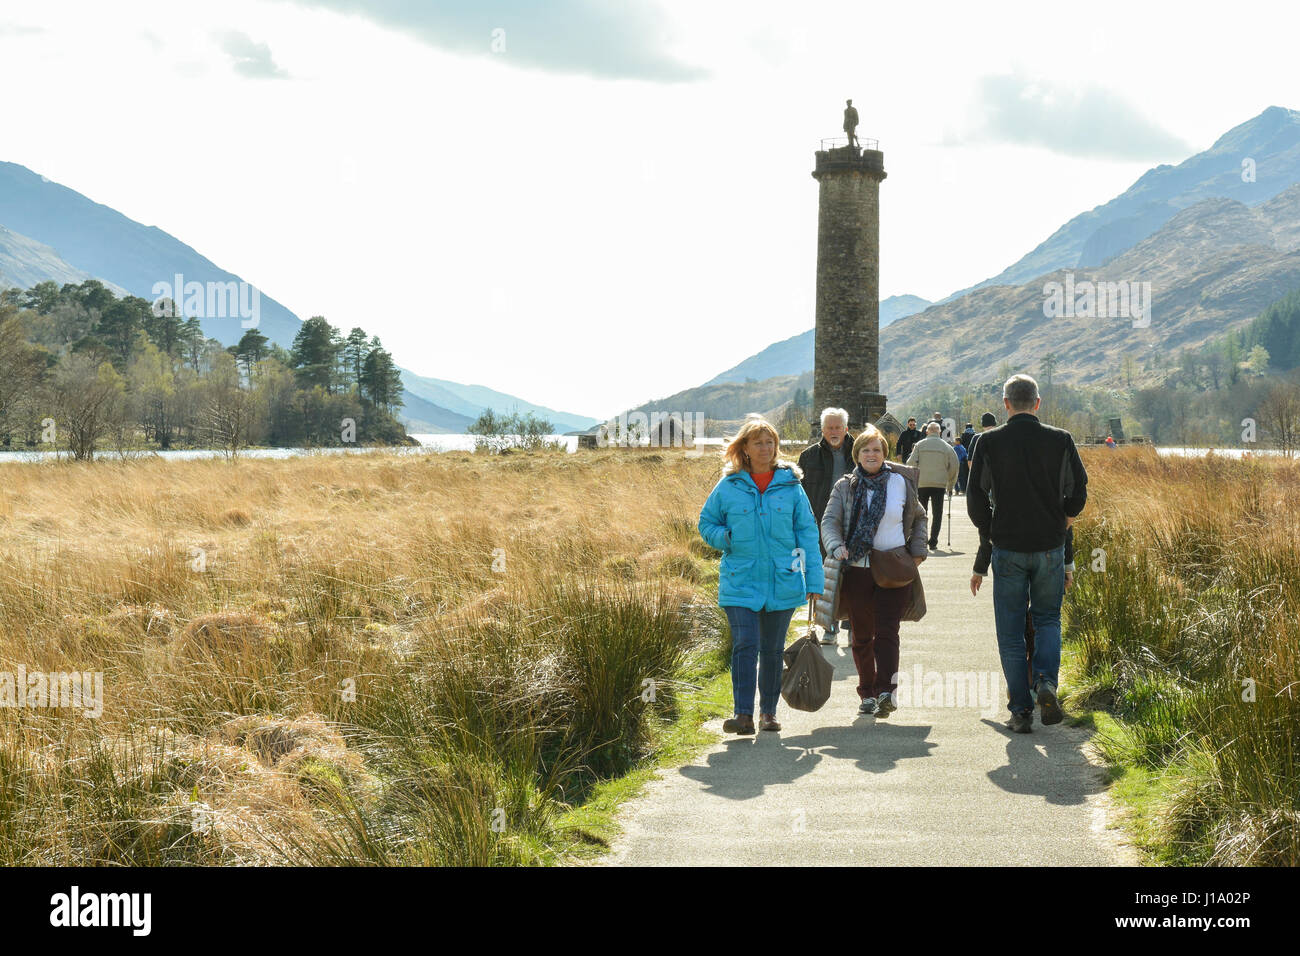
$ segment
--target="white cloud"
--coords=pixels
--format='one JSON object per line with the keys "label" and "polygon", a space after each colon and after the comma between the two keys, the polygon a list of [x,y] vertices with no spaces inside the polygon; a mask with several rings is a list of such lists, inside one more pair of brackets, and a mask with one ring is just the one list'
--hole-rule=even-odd
{"label": "white cloud", "polygon": [[214,38],[222,50],[229,58],[236,72],[243,76],[251,78],[285,78],[289,75],[275,64],[269,46],[265,43],[256,42],[245,33],[233,29],[214,34]]}
{"label": "white cloud", "polygon": [[1144,116],[1126,98],[1099,86],[1064,86],[1049,79],[1033,78],[1018,73],[981,77],[977,84],[982,123],[974,135],[1007,143],[1043,147],[1065,155],[1109,159],[1164,161],[1180,161],[1194,151],[1187,143]]}

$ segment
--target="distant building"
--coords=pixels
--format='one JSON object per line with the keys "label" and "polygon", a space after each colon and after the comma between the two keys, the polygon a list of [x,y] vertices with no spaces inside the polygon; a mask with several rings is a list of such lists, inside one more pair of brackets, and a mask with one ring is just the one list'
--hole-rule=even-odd
{"label": "distant building", "polygon": [[651,444],[660,447],[677,447],[685,444],[685,431],[680,416],[676,413],[672,413],[661,419],[651,433]]}
{"label": "distant building", "polygon": [[904,427],[890,412],[886,412],[874,422],[876,428],[887,434],[892,445],[896,443],[896,439],[904,431]]}

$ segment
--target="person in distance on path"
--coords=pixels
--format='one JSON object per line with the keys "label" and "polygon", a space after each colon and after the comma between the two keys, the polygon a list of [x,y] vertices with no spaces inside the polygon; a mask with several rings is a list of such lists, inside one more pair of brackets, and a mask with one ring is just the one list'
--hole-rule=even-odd
{"label": "person in distance on path", "polygon": [[820,525],[822,543],[828,554],[850,563],[843,570],[841,603],[848,607],[851,624],[851,648],[859,679],[860,714],[884,718],[897,709],[896,693],[899,658],[899,626],[902,619],[919,619],[920,578],[902,587],[878,587],[869,566],[869,551],[906,547],[917,566],[926,559],[926,517],[916,493],[916,469],[888,461],[888,438],[872,425],[867,425],[853,444],[856,467],[834,486]]}
{"label": "person in distance on path", "polygon": [[930,551],[937,551],[939,534],[941,529],[945,496],[952,491],[959,473],[959,460],[955,451],[940,435],[941,424],[933,421],[926,426],[927,437],[917,443],[908,459],[907,464],[918,468],[919,476],[918,482],[920,502],[930,508],[929,547]]}
{"label": "person in distance on path", "polygon": [[[969,460],[972,466],[975,452],[980,435],[985,431],[996,426],[997,422],[995,416],[991,413],[985,412],[981,418],[981,427],[982,431],[973,435],[970,440],[967,451]],[[969,485],[969,474],[967,483]]]}
{"label": "person in distance on path", "polygon": [[749,417],[723,451],[723,474],[703,505],[697,528],[706,544],[722,552],[717,598],[728,619],[733,644],[731,670],[735,716],[722,724],[725,732],[752,735],[755,731],[753,716],[757,672],[761,731],[780,731],[775,715],[780,696],[785,638],[795,610],[824,591],[824,571],[818,556],[818,527],[799,478],[803,475],[797,464],[779,458],[779,436],[774,426],[757,415]]}
{"label": "person in distance on path", "polygon": [[923,438],[923,433],[915,427],[917,423],[915,418],[908,418],[907,427],[900,435],[897,444],[897,461],[906,462],[915,444]]}
{"label": "person in distance on path", "polygon": [[[1024,374],[1007,379],[1002,393],[1009,418],[1004,424],[979,435],[967,496],[967,510],[981,537],[990,539],[995,623],[1002,666],[1010,693],[1008,728],[1019,733],[1031,732],[1035,697],[1043,725],[1059,723],[1063,717],[1057,694],[1061,641],[1060,612],[1065,586],[1064,544],[1067,531],[1086,503],[1087,475],[1069,431],[1042,424],[1035,415],[1041,403],[1036,380]],[[1035,636],[1031,683],[1026,674],[1026,603],[1033,621]],[[975,573],[971,579],[972,594],[977,594],[983,577]]]}

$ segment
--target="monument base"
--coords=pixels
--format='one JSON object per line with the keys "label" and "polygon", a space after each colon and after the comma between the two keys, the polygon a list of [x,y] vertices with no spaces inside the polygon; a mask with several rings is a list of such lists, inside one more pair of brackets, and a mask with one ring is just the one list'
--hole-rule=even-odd
{"label": "monument base", "polygon": [[887,408],[887,400],[885,395],[878,393],[865,393],[859,396],[860,406],[859,410],[849,409],[851,418],[855,419],[850,428],[856,432],[861,430],[865,424],[875,425],[886,412]]}

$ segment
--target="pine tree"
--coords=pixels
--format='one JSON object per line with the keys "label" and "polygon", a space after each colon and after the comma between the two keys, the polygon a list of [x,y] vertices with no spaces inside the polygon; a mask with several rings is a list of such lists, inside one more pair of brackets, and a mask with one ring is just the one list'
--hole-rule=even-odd
{"label": "pine tree", "polygon": [[302,324],[295,336],[291,352],[296,378],[300,385],[307,387],[319,386],[327,392],[331,391],[335,380],[339,354],[338,333],[322,316],[313,316]]}
{"label": "pine tree", "polygon": [[365,360],[370,350],[365,331],[358,327],[354,327],[348,334],[343,347],[344,364],[348,377],[347,385],[355,385],[360,391],[360,384]]}

